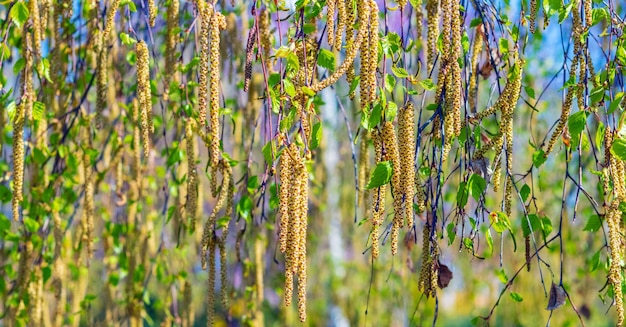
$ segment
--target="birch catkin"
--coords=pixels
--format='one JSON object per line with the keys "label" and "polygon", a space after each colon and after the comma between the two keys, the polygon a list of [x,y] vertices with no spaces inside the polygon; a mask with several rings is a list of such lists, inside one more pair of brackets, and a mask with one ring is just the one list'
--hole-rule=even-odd
{"label": "birch catkin", "polygon": [[20,215],[20,208],[23,197],[24,160],[24,123],[25,119],[24,104],[23,102],[16,106],[16,109],[13,121],[13,144],[12,148],[13,154],[12,158],[13,160],[13,190],[12,203],[13,219],[18,222]]}
{"label": "birch catkin", "polygon": [[399,230],[404,225],[404,210],[402,206],[402,200],[404,192],[403,185],[401,182],[401,166],[398,148],[398,142],[395,131],[391,122],[385,122],[383,126],[383,140],[386,152],[386,159],[392,163],[393,171],[391,180],[393,189],[394,207],[394,214],[391,232],[391,251],[392,255],[397,254]]}
{"label": "birch catkin", "polygon": [[140,113],[144,155],[147,159],[149,155],[150,147],[150,140],[152,108],[150,83],[149,64],[149,55],[147,46],[144,41],[141,41],[136,44],[137,62],[137,92],[139,100]]}
{"label": "birch catkin", "polygon": [[194,232],[196,225],[196,213],[198,205],[198,186],[196,166],[195,144],[196,140],[193,134],[194,122],[192,119],[188,119],[185,125],[185,138],[187,154],[187,196],[185,210],[190,219],[190,229]]}
{"label": "birch catkin", "polygon": [[[219,104],[220,62],[219,50],[220,46],[220,30],[224,30],[226,27],[226,21],[224,16],[221,13],[217,12],[212,15],[210,30],[211,43],[210,44],[210,121],[211,125],[207,127],[207,132],[210,136],[211,146],[210,157],[211,165],[215,167],[218,163],[220,150],[219,147],[220,143],[219,132],[220,127],[219,122]],[[211,177],[216,178],[216,176]]]}
{"label": "birch catkin", "polygon": [[[413,216],[413,199],[415,195],[415,181],[416,177],[415,170],[415,159],[414,155],[415,147],[415,117],[413,103],[408,103],[400,112],[398,118],[399,131],[398,142],[400,165],[400,171],[403,195],[403,208],[408,227],[412,228],[414,223]],[[420,200],[420,210],[422,205]]]}
{"label": "birch catkin", "polygon": [[176,46],[178,36],[176,32],[179,26],[179,0],[171,0],[167,9],[167,29],[165,41],[166,45],[165,58],[164,83],[164,90],[163,97],[165,101],[168,101],[170,90],[170,84],[176,75],[177,69]]}
{"label": "birch catkin", "polygon": [[212,6],[203,1],[197,1],[199,19],[198,24],[200,31],[199,42],[200,56],[198,88],[198,108],[199,128],[206,127],[206,115],[208,107],[209,81],[209,64],[210,56],[209,47],[210,31]]}

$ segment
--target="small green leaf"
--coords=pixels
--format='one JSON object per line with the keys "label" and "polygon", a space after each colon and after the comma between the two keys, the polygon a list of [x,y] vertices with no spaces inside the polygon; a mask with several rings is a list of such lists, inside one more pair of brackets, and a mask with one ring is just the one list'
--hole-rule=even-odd
{"label": "small green leaf", "polygon": [[583,111],[579,111],[571,115],[568,119],[568,128],[573,138],[579,136],[585,128],[587,116],[587,112]]}
{"label": "small green leaf", "polygon": [[271,166],[273,161],[272,158],[272,142],[269,142],[265,144],[262,149],[263,156],[267,165]]}
{"label": "small green leaf", "polygon": [[496,271],[495,273],[497,277],[503,284],[507,284],[508,282],[508,278],[504,270],[504,268],[501,269],[497,270]]}
{"label": "small green leaf", "polygon": [[515,292],[511,292],[510,295],[513,300],[517,302],[522,302],[523,300],[523,299],[520,294],[519,294]]}
{"label": "small green leaf", "polygon": [[315,96],[315,92],[310,88],[306,86],[302,86],[301,88],[304,94],[305,94],[312,97]]}
{"label": "small green leaf", "polygon": [[524,86],[524,89],[530,98],[535,99],[536,99],[536,96],[535,91],[532,87],[528,86]]}
{"label": "small green leaf", "polygon": [[469,193],[466,182],[461,182],[458,189],[456,198],[458,207],[461,208],[465,207],[468,201]]}
{"label": "small green leaf", "polygon": [[583,230],[586,231],[594,232],[600,229],[602,225],[602,221],[600,219],[598,215],[592,215],[587,222]]}
{"label": "small green leaf", "polygon": [[253,202],[250,198],[249,196],[243,196],[237,205],[237,213],[247,221],[245,222],[249,222],[252,215]]}
{"label": "small green leaf", "polygon": [[317,61],[318,65],[331,71],[335,71],[335,63],[336,61],[334,53],[326,49],[321,49],[318,56]]}
{"label": "small green leaf", "polygon": [[420,81],[419,80],[419,84],[426,90],[430,91],[434,91],[436,88],[436,86],[431,79],[425,79]]}
{"label": "small green leaf", "polygon": [[610,150],[612,154],[621,160],[626,160],[626,140],[619,138],[614,140]]}
{"label": "small green leaf", "polygon": [[540,149],[540,150],[535,151],[532,156],[533,161],[533,165],[537,168],[539,168],[542,164],[546,162],[547,159],[544,151]]}
{"label": "small green leaf", "polygon": [[29,11],[25,3],[21,1],[15,3],[11,9],[10,13],[10,17],[15,24],[18,28],[21,28],[24,23],[28,20],[29,16]]}
{"label": "small green leaf", "polygon": [[283,79],[283,86],[286,94],[290,96],[290,97],[294,97],[296,93],[295,87],[291,81],[287,79]]}
{"label": "small green leaf", "polygon": [[128,34],[123,32],[120,33],[120,38],[122,42],[123,45],[133,45],[138,42]]}
{"label": "small green leaf", "polygon": [[386,184],[390,181],[392,174],[392,164],[388,161],[384,161],[377,164],[374,170],[366,187],[368,189],[374,189]]}
{"label": "small green leaf", "polygon": [[620,107],[622,100],[624,96],[624,92],[620,92],[615,95],[614,100],[610,103],[608,111],[608,114],[611,114]]}
{"label": "small green leaf", "polygon": [[593,26],[599,23],[603,20],[608,20],[610,16],[607,9],[605,8],[594,8],[592,11],[592,26]]}
{"label": "small green leaf", "polygon": [[319,123],[314,124],[312,131],[311,139],[310,144],[310,150],[314,150],[318,148],[321,142],[322,136],[323,127],[320,121]]}
{"label": "small green leaf", "polygon": [[33,119],[36,121],[40,121],[45,119],[45,107],[44,103],[37,101],[36,100],[33,104],[32,113]]}
{"label": "small green leaf", "polygon": [[468,185],[469,193],[476,201],[480,201],[481,196],[483,195],[486,189],[486,181],[480,176],[476,174],[472,173],[468,181]]}
{"label": "small green leaf", "polygon": [[392,66],[391,68],[394,75],[399,78],[406,78],[409,76],[407,71],[403,68]]}
{"label": "small green leaf", "polygon": [[526,202],[530,193],[530,187],[526,184],[524,184],[520,190],[520,196],[521,196],[523,201]]}

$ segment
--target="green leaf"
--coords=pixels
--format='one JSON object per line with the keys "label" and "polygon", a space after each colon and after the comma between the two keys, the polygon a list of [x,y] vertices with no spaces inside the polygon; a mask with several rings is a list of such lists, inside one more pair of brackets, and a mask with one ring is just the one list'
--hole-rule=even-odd
{"label": "green leaf", "polygon": [[273,161],[272,158],[272,142],[269,142],[265,144],[262,149],[263,156],[267,165],[271,166]]}
{"label": "green leaf", "polygon": [[520,195],[524,203],[525,202],[526,202],[530,193],[530,187],[526,184],[524,184],[520,190]]}
{"label": "green leaf", "polygon": [[425,90],[431,91],[435,91],[436,90],[436,86],[431,79],[425,79],[418,82]]}
{"label": "green leaf", "polygon": [[246,222],[249,222],[252,215],[253,202],[250,198],[249,196],[243,196],[237,205],[237,213],[242,217],[243,217]]}
{"label": "green leaf", "polygon": [[319,122],[313,125],[312,133],[310,143],[310,149],[313,150],[317,149],[319,147],[322,137],[323,126],[322,126],[321,122]]}
{"label": "green leaf", "polygon": [[392,164],[388,161],[384,161],[377,164],[374,170],[366,187],[368,189],[374,189],[386,184],[390,181],[392,174]]}
{"label": "green leaf", "polygon": [[317,61],[318,65],[331,71],[335,71],[335,65],[336,61],[334,53],[326,49],[321,49],[317,58]]}
{"label": "green leaf", "polygon": [[586,231],[594,232],[600,229],[602,225],[602,221],[600,219],[598,215],[592,215],[587,222],[583,230]]}
{"label": "green leaf", "polygon": [[50,64],[48,59],[46,58],[42,58],[39,62],[37,66],[37,71],[40,77],[42,77],[48,81],[48,82],[52,82],[50,78]]}
{"label": "green leaf", "polygon": [[547,159],[544,151],[540,149],[540,150],[535,151],[532,156],[533,161],[533,165],[537,168],[539,168],[542,164],[546,162]]}
{"label": "green leaf", "polygon": [[302,86],[301,89],[303,92],[305,94],[312,97],[315,96],[315,92],[310,88],[306,86]]}
{"label": "green leaf", "polygon": [[504,38],[500,38],[499,43],[499,49],[501,53],[507,53],[509,48],[508,43],[508,39]]}
{"label": "green leaf", "polygon": [[490,256],[493,252],[493,238],[491,234],[490,229],[487,229],[485,233],[485,236],[486,240],[489,250],[489,254]]}
{"label": "green leaf", "polygon": [[290,97],[294,97],[296,93],[295,87],[291,81],[287,79],[283,79],[283,86],[286,94],[290,96]]}
{"label": "green leaf", "polygon": [[[590,94],[591,105],[592,104],[596,104],[602,100],[604,98],[605,92],[604,86],[600,85],[600,86],[593,88]],[[623,62],[626,63],[626,61]]]}
{"label": "green leaf", "polygon": [[545,0],[543,1],[544,13],[545,11],[547,17],[551,17],[552,15],[557,14],[562,6],[562,4],[561,0]]}
{"label": "green leaf", "polygon": [[406,78],[409,76],[407,71],[404,68],[393,66],[392,65],[391,69],[394,75],[399,78]]}
{"label": "green leaf", "polygon": [[616,58],[622,65],[626,64],[626,50],[623,45],[619,47],[618,47],[616,51]]}
{"label": "green leaf", "polygon": [[24,58],[22,57],[15,62],[15,63],[13,67],[13,72],[14,74],[18,74],[24,69],[26,62]]}
{"label": "green leaf", "polygon": [[572,137],[580,135],[584,129],[586,124],[587,114],[585,111],[580,111],[571,115],[568,119],[568,128],[570,132],[572,135]]}
{"label": "green leaf", "polygon": [[535,91],[532,87],[528,86],[524,86],[524,89],[530,98],[535,99],[536,99],[536,96]]}
{"label": "green leaf", "polygon": [[454,242],[456,235],[456,227],[454,223],[451,223],[446,226],[446,229],[448,237],[448,245],[450,245]]}
{"label": "green leaf", "polygon": [[44,103],[37,101],[36,100],[33,104],[32,113],[33,119],[36,121],[40,121],[45,119],[45,107]]}
{"label": "green leaf", "polygon": [[4,233],[9,231],[11,227],[11,222],[4,214],[0,213],[0,235],[3,235]]}
{"label": "green leaf", "polygon": [[504,270],[504,268],[498,270],[496,270],[495,273],[497,277],[503,284],[507,284],[508,282],[508,278]]}
{"label": "green leaf", "polygon": [[486,189],[486,181],[480,176],[476,174],[472,173],[468,181],[468,185],[469,193],[476,201],[480,201],[481,196],[483,195]]}
{"label": "green leaf", "polygon": [[474,18],[470,23],[470,28],[476,27],[480,25],[481,23],[482,25],[482,18],[478,17],[480,18]]}
{"label": "green leaf", "polygon": [[468,201],[469,193],[466,182],[461,182],[458,189],[456,198],[458,207],[461,208],[465,207]]}
{"label": "green leaf", "polygon": [[24,225],[26,229],[27,230],[31,233],[36,233],[39,228],[40,224],[35,220],[29,217],[25,217],[27,218],[24,218]]}
{"label": "green leaf", "polygon": [[608,111],[608,114],[611,114],[620,107],[620,105],[624,96],[624,92],[620,92],[615,95],[614,100],[610,103]]}
{"label": "green leaf", "polygon": [[523,299],[520,294],[515,292],[511,292],[510,295],[513,300],[517,302],[522,302],[523,300]]}
{"label": "green leaf", "polygon": [[123,45],[133,45],[138,42],[128,34],[123,32],[120,33],[120,38],[122,42]]}
{"label": "green leaf", "polygon": [[610,150],[612,154],[621,160],[626,160],[626,140],[619,138],[614,140]]}
{"label": "green leaf", "polygon": [[[541,221],[540,221],[539,217],[535,214],[530,214],[526,217],[522,218],[522,219],[521,223],[524,237],[525,237],[529,235],[533,232],[540,230],[543,230]],[[529,223],[530,221],[530,225],[529,227]]]}
{"label": "green leaf", "polygon": [[21,1],[15,3],[11,9],[9,16],[18,28],[21,28],[26,21],[28,20],[29,16],[29,11],[25,3]]}
{"label": "green leaf", "polygon": [[601,22],[602,20],[606,20],[608,21],[610,16],[607,9],[605,8],[594,8],[592,11],[592,26],[597,24]]}

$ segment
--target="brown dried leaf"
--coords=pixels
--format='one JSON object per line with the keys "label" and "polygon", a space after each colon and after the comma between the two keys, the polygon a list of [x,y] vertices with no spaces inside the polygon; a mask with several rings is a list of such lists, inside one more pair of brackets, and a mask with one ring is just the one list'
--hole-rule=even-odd
{"label": "brown dried leaf", "polygon": [[549,310],[554,310],[565,304],[566,300],[566,295],[564,290],[560,285],[556,285],[553,281],[550,289],[549,300],[549,301],[548,305],[546,309]]}
{"label": "brown dried leaf", "polygon": [[442,264],[439,261],[438,268],[438,277],[437,284],[438,282],[438,287],[442,289],[447,287],[453,277],[453,273],[451,271],[446,265]]}

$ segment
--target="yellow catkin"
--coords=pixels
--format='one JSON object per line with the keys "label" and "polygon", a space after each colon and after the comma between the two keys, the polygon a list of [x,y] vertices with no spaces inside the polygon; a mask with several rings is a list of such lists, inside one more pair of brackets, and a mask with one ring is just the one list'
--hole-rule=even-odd
{"label": "yellow catkin", "polygon": [[[384,218],[386,188],[386,187],[386,183],[373,191],[372,212],[372,228],[371,232],[372,246],[372,258],[375,259],[379,256],[379,230]],[[376,153],[376,163],[383,161],[383,136],[375,128],[372,132],[372,136]]]}
{"label": "yellow catkin", "polygon": [[[355,39],[354,32],[355,17],[353,2],[352,0],[346,0],[346,39],[346,49],[350,49],[353,48]],[[346,79],[350,86],[353,82],[355,77],[355,69],[352,63],[346,70]],[[349,95],[350,99],[354,99],[354,90]]]}
{"label": "yellow catkin", "polygon": [[534,34],[535,32],[535,22],[537,14],[538,8],[537,4],[537,0],[530,0],[530,9],[529,22],[529,26],[530,32]]}
{"label": "yellow catkin", "polygon": [[435,59],[437,55],[437,40],[439,36],[439,0],[427,0],[426,4],[427,18],[427,28],[428,26],[427,35],[427,73],[430,74],[434,67]]}
{"label": "yellow catkin", "polygon": [[301,227],[300,206],[303,194],[302,184],[297,177],[301,168],[301,159],[298,148],[293,142],[290,146],[290,155],[292,156],[294,177],[296,177],[292,187],[292,191],[290,195],[289,206],[290,213],[289,218],[287,236],[287,246],[285,258],[286,260],[286,270],[291,270],[295,273],[297,273],[299,267],[300,253],[300,242],[298,241],[300,234]]}
{"label": "yellow catkin", "polygon": [[155,25],[156,20],[158,11],[156,5],[155,0],[148,0],[148,1],[149,23],[151,27],[154,27]]}
{"label": "yellow catkin", "polygon": [[297,178],[300,185],[300,191],[297,206],[298,218],[300,222],[296,241],[299,243],[297,257],[298,255],[298,306],[299,318],[302,323],[306,320],[306,293],[307,281],[306,246],[308,215],[308,172],[304,160],[301,159],[298,164],[297,173]]}
{"label": "yellow catkin", "polygon": [[284,299],[284,303],[287,307],[291,305],[293,298],[293,293],[294,275],[293,271],[289,269],[286,269],[285,274],[285,282]]}
{"label": "yellow catkin", "polygon": [[[368,21],[359,28],[366,30],[365,34],[365,40],[361,43],[360,50],[360,57],[361,63],[359,75],[360,79],[359,81],[360,89],[360,102],[361,108],[368,108],[370,102],[370,98],[369,93],[371,90],[369,83],[369,77],[370,75],[369,70],[371,66],[370,63],[371,59],[370,58],[372,51],[369,50],[370,45],[371,34],[370,36],[371,29],[371,25]],[[366,2],[369,0],[363,0]]]}
{"label": "yellow catkin", "polygon": [[423,244],[422,255],[422,265],[418,281],[418,289],[423,292],[427,297],[430,296],[431,265],[432,265],[433,259],[431,255],[430,229],[430,225],[426,224],[423,230],[423,239],[422,246]]}
{"label": "yellow catkin", "polygon": [[30,0],[28,4],[29,14],[29,18],[31,19],[33,39],[33,43],[35,55],[36,58],[41,58],[41,48],[42,32],[42,28],[40,18],[38,0]]}
{"label": "yellow catkin", "polygon": [[103,113],[107,105],[108,77],[108,62],[109,58],[108,49],[109,37],[114,27],[115,17],[121,0],[113,0],[108,8],[105,20],[105,26],[103,32],[94,33],[95,41],[95,50],[98,54],[97,64],[96,81],[97,96],[96,105],[96,117],[95,122],[97,128],[101,128],[104,122]]}
{"label": "yellow catkin", "polygon": [[265,266],[264,262],[265,246],[265,239],[260,236],[257,236],[254,241],[254,249],[255,271],[255,299],[254,326],[264,327],[264,314],[262,309],[262,305],[264,301],[264,282],[263,278]]}
{"label": "yellow catkin", "polygon": [[177,43],[178,36],[176,32],[179,27],[179,8],[180,4],[179,0],[171,0],[167,9],[167,29],[165,41],[166,45],[165,56],[164,85],[163,99],[168,102],[170,90],[170,84],[174,77],[177,71],[176,43]]}
{"label": "yellow catkin", "polygon": [[[346,28],[347,22],[348,17],[346,8],[347,2],[344,0],[336,0],[337,2],[336,7],[337,5],[337,27],[335,31],[334,49],[337,51],[341,50],[342,40],[342,36]],[[350,6],[352,3],[350,0]]]}
{"label": "yellow catkin", "polygon": [[585,22],[586,27],[588,28],[592,26],[593,20],[592,14],[593,8],[592,10],[593,5],[592,0],[583,0],[584,8],[583,7],[584,12]]}
{"label": "yellow catkin", "polygon": [[335,18],[336,8],[337,4],[336,1],[342,2],[342,0],[328,0],[327,3],[327,31],[328,43],[331,48],[334,47],[335,41]]}
{"label": "yellow catkin", "polygon": [[[205,253],[213,241],[214,231],[214,226],[217,220],[217,217],[220,211],[228,201],[229,196],[228,185],[228,181],[230,180],[232,171],[224,166],[229,164],[221,160],[219,167],[218,167],[222,173],[222,178],[221,191],[220,191],[216,202],[211,214],[205,223],[202,240],[202,248]],[[202,255],[202,265],[203,269],[206,269],[206,255]]]}
{"label": "yellow catkin", "polygon": [[24,157],[25,153],[24,148],[24,123],[25,119],[24,104],[20,103],[16,108],[13,120],[13,139],[12,152],[13,166],[13,186],[12,207],[13,219],[18,222],[20,215],[20,208],[23,197],[24,167]]}
{"label": "yellow catkin", "polygon": [[[263,60],[265,64],[268,75],[272,72],[273,65],[271,65],[271,61],[270,57],[271,51],[273,44],[273,36],[271,32],[270,25],[270,14],[265,7],[260,12],[259,30],[259,34],[262,50],[263,48]],[[250,55],[252,55],[252,51],[250,51]]]}
{"label": "yellow catkin", "polygon": [[[403,192],[403,208],[408,228],[412,228],[414,223],[413,214],[413,201],[415,194],[415,181],[416,177],[415,170],[415,159],[414,155],[415,149],[415,117],[413,103],[408,103],[400,112],[398,118],[399,133],[398,138],[398,145],[400,162],[402,190]],[[423,208],[422,201],[418,201],[421,211]]]}
{"label": "yellow catkin", "polygon": [[[228,289],[227,263],[226,250],[226,243],[229,232],[229,225],[227,222],[222,228],[222,234],[219,241],[220,258],[221,278],[221,300],[223,309],[228,311],[228,296],[229,298]],[[222,166],[225,172],[222,174],[228,178],[223,183],[221,192],[226,192],[227,199],[226,200],[226,204],[224,212],[224,217],[232,218],[232,213],[234,193],[234,180],[231,165],[227,163]]]}
{"label": "yellow catkin", "polygon": [[203,1],[197,1],[199,18],[198,25],[200,30],[199,35],[200,62],[199,66],[198,95],[198,111],[199,127],[201,128],[207,126],[206,119],[206,115],[208,107],[209,81],[209,63],[210,59],[209,44],[211,29],[211,18],[212,6]]}
{"label": "yellow catkin", "polygon": [[210,239],[208,246],[208,262],[209,266],[208,273],[208,283],[207,306],[207,326],[209,327],[214,326],[215,322],[215,292],[216,270],[215,254],[216,246],[216,242],[211,234]]}
{"label": "yellow catkin", "polygon": [[192,305],[193,307],[192,290],[190,281],[188,276],[183,285],[183,305],[181,308],[183,312],[182,317],[182,327],[189,327],[193,325],[192,312],[193,312]]}
{"label": "yellow catkin", "polygon": [[469,80],[468,93],[469,91],[468,98],[469,107],[471,113],[476,113],[478,86],[477,88],[479,73],[478,74],[479,68],[478,63],[479,56],[482,51],[483,47],[483,35],[482,24],[477,27],[475,32],[474,41],[471,52],[470,67],[472,71],[471,77]]}
{"label": "yellow catkin", "polygon": [[401,176],[402,171],[398,147],[398,142],[392,122],[385,122],[383,126],[383,139],[386,155],[386,159],[390,161],[393,167],[392,180],[391,178],[393,192],[394,214],[391,232],[391,251],[392,255],[397,254],[399,230],[404,225],[404,209],[402,205],[403,201],[402,200],[404,192],[403,185],[405,184],[400,181],[405,176]]}
{"label": "yellow catkin", "polygon": [[624,241],[621,231],[621,211],[619,208],[620,199],[614,199],[610,206],[607,209],[607,218],[606,218],[608,230],[610,255],[611,258],[608,276],[608,280],[613,288],[615,304],[618,318],[616,326],[622,326],[624,321],[624,314],[621,271],[622,271],[621,263],[623,259],[623,247],[622,245]]}
{"label": "yellow catkin", "polygon": [[141,127],[143,143],[144,156],[147,158],[149,156],[150,146],[150,142],[152,107],[150,82],[149,63],[149,55],[147,46],[144,41],[141,41],[136,44],[137,62],[137,93],[139,101],[141,122]]}
{"label": "yellow catkin", "polygon": [[280,157],[280,165],[279,178],[280,182],[279,189],[279,211],[280,223],[279,246],[280,251],[283,253],[287,250],[287,233],[289,228],[290,214],[289,204],[290,196],[293,192],[292,187],[293,184],[291,180],[292,176],[293,176],[291,155],[287,146]]}
{"label": "yellow catkin", "polygon": [[21,302],[25,297],[25,295],[28,291],[29,287],[32,268],[33,252],[33,244],[28,240],[24,240],[23,247],[20,252],[20,256],[17,273],[17,278],[14,291],[18,294],[19,301],[17,306],[13,307],[9,307],[4,320],[7,321],[9,326],[14,326],[19,324],[15,320],[18,312],[20,308]]}
{"label": "yellow catkin", "polygon": [[[572,86],[567,89],[566,97],[563,104],[560,118],[554,131],[548,143],[544,152],[546,157],[550,154],[556,144],[557,141],[565,129],[570,112],[574,96],[577,88]],[[572,28],[572,40],[574,40],[574,52],[575,56],[572,61],[572,64],[570,68],[570,79],[576,79],[576,72],[582,56],[579,54],[581,45],[580,38],[582,31],[582,26],[578,8],[578,6],[574,6],[572,10],[573,27]]]}
{"label": "yellow catkin", "polygon": [[379,29],[379,22],[378,18],[379,14],[379,9],[377,4],[374,0],[370,0],[370,7],[371,14],[370,21],[370,28],[369,47],[365,50],[370,51],[368,64],[369,66],[367,70],[368,74],[366,77],[366,85],[369,89],[368,93],[369,97],[368,102],[373,103],[377,99],[376,78],[377,69],[379,61],[378,59]]}
{"label": "yellow catkin", "polygon": [[[220,143],[219,132],[220,128],[219,121],[219,106],[220,72],[220,65],[221,65],[219,53],[220,43],[220,30],[226,29],[226,21],[224,16],[220,12],[215,12],[212,17],[210,27],[210,35],[211,39],[210,48],[210,75],[209,79],[210,93],[210,126],[207,126],[207,133],[210,137],[211,145],[209,154],[210,158],[211,166],[215,166],[218,164],[220,151]],[[211,177],[216,179],[216,176]]]}
{"label": "yellow catkin", "polygon": [[187,196],[185,208],[185,211],[189,217],[191,230],[194,231],[196,224],[196,213],[198,205],[198,179],[196,167],[196,161],[195,144],[196,140],[193,133],[194,121],[189,118],[185,126],[185,138],[187,154]]}
{"label": "yellow catkin", "polygon": [[52,213],[54,227],[53,231],[54,239],[54,260],[52,268],[52,285],[54,292],[54,296],[55,302],[53,312],[53,326],[61,326],[65,310],[65,291],[64,278],[66,265],[63,261],[63,255],[62,251],[63,243],[63,229],[61,217],[57,210],[53,208]]}
{"label": "yellow catkin", "polygon": [[[346,49],[346,55],[342,64],[329,76],[325,79],[317,82],[311,85],[310,88],[313,92],[318,92],[335,83],[352,65],[364,38],[369,29],[364,28],[360,28],[352,46]],[[358,8],[359,22],[367,22],[370,15],[370,2],[366,0],[362,0],[357,7]]]}

